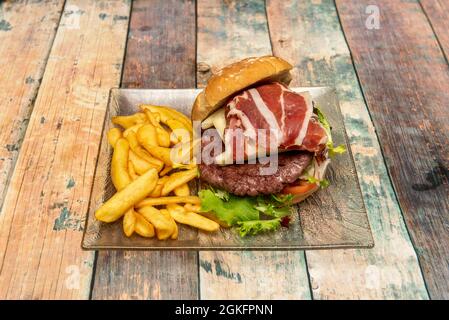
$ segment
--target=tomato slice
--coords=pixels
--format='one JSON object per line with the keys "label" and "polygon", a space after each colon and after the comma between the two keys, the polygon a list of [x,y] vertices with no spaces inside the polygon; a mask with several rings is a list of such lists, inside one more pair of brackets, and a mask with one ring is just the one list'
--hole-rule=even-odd
{"label": "tomato slice", "polygon": [[284,188],[281,193],[284,194],[292,194],[297,195],[304,194],[316,188],[316,184],[314,183],[310,183],[306,181],[302,180],[301,180],[296,183],[289,185],[285,187]]}

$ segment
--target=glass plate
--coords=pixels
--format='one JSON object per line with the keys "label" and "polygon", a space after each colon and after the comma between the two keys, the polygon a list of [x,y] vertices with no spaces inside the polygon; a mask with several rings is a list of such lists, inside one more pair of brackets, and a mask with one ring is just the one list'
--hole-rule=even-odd
{"label": "glass plate", "polygon": [[263,250],[318,249],[372,247],[374,244],[352,157],[336,95],[335,89],[327,87],[315,87],[311,88],[292,88],[297,92],[308,91],[331,123],[335,144],[345,144],[348,152],[334,158],[327,172],[327,178],[330,182],[330,186],[315,193],[295,208],[289,228],[281,228],[276,232],[241,238],[235,230],[221,228],[219,232],[211,233],[199,231],[188,226],[179,224],[179,239],[160,241],[155,238],[149,239],[134,235],[127,239],[122,230],[122,219],[110,224],[100,222],[95,219],[94,212],[103,202],[111,197],[115,191],[110,178],[110,165],[112,150],[107,141],[106,133],[112,127],[111,118],[116,115],[127,115],[137,112],[140,104],[166,105],[176,109],[190,116],[191,106],[200,89],[164,89],[160,90],[122,89],[112,89],[104,124],[101,142],[83,237],[82,247],[87,250],[109,249],[186,250]]}

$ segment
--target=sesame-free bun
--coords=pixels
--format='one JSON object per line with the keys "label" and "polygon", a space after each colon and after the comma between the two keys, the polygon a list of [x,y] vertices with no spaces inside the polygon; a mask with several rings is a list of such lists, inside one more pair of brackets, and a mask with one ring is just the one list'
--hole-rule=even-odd
{"label": "sesame-free bun", "polygon": [[261,57],[251,57],[234,63],[225,67],[214,74],[209,80],[206,87],[197,97],[194,103],[191,116],[193,121],[201,121],[205,119],[216,110],[223,106],[227,102],[230,97],[243,90],[260,83],[273,82],[279,82],[288,85],[291,80],[290,70],[292,69],[292,65],[280,58],[273,56],[265,56]]}

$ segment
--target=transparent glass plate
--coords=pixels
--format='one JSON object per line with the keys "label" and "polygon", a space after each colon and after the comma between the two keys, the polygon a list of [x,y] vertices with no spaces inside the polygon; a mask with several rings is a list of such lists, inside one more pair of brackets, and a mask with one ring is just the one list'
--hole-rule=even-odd
{"label": "transparent glass plate", "polygon": [[87,250],[109,249],[182,250],[261,250],[320,249],[370,247],[374,244],[351,152],[349,146],[335,89],[327,87],[315,87],[311,88],[293,88],[296,92],[309,91],[313,99],[323,111],[331,124],[335,144],[345,144],[348,152],[334,157],[326,174],[331,186],[318,191],[295,208],[289,228],[281,228],[276,232],[241,238],[235,230],[221,228],[219,232],[211,233],[199,231],[188,226],[179,224],[179,239],[160,241],[155,238],[149,239],[134,235],[127,239],[122,230],[122,219],[110,224],[97,221],[94,215],[96,209],[114,194],[115,190],[110,179],[110,165],[112,150],[107,141],[106,133],[112,127],[111,118],[116,115],[127,115],[137,112],[139,104],[167,105],[189,115],[193,102],[200,89],[164,89],[160,90],[122,89],[112,89],[103,128],[101,142],[83,237],[82,247]]}

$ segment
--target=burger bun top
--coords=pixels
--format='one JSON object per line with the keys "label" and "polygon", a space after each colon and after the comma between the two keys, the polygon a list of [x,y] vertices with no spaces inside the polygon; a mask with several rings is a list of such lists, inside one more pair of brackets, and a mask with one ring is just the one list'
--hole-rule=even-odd
{"label": "burger bun top", "polygon": [[231,97],[240,92],[255,85],[270,82],[279,82],[288,85],[291,80],[290,70],[293,68],[291,64],[278,57],[272,56],[265,56],[261,57],[251,57],[234,63],[225,67],[214,74],[209,80],[206,87],[197,97],[193,105],[191,117],[193,121],[202,121],[215,111],[223,106]]}

